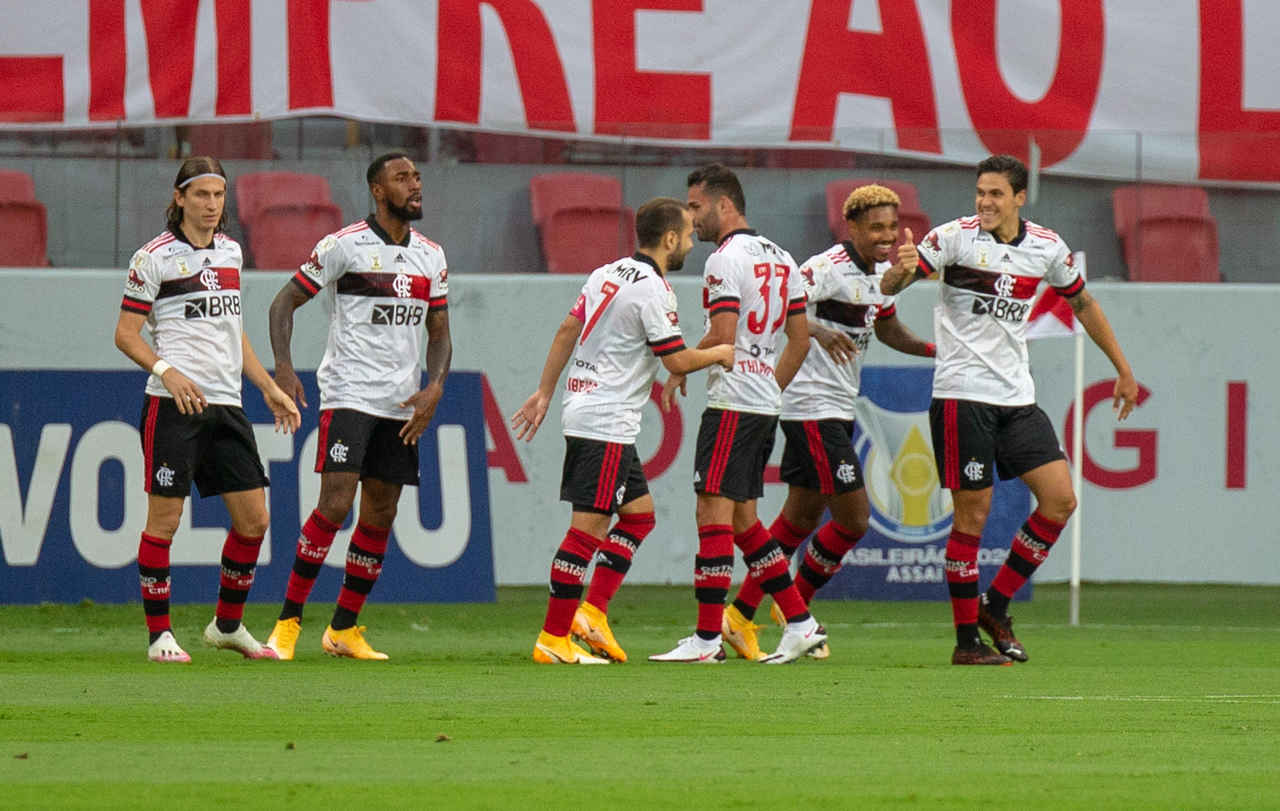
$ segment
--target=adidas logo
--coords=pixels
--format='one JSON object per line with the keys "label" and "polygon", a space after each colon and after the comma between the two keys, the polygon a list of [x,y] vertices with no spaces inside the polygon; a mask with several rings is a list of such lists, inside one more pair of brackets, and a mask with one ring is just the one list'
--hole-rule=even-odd
{"label": "adidas logo", "polygon": [[1005,252],[1001,259],[1001,262],[1006,262],[1006,263],[1011,261],[1011,259],[1010,255],[1006,252]]}
{"label": "adidas logo", "polygon": [[395,262],[400,263],[404,263],[407,261],[402,253],[398,253],[394,260]]}
{"label": "adidas logo", "polygon": [[695,485],[701,482],[700,472],[695,471],[693,482]]}
{"label": "adidas logo", "polygon": [[202,263],[202,267],[209,267],[212,263],[210,257],[205,257]]}

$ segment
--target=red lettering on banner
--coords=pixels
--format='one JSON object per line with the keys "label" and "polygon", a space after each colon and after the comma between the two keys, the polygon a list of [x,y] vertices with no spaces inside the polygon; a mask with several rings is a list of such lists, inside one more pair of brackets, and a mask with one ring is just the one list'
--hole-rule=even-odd
{"label": "red lettering on banner", "polygon": [[0,95],[0,121],[13,122],[55,122],[64,120],[63,58],[59,56],[0,56],[0,87],[4,88]]}
{"label": "red lettering on banner", "polygon": [[[550,29],[540,9],[531,0],[486,0],[485,4],[497,12],[509,41],[528,126],[532,129],[571,131],[576,129],[562,62]],[[439,0],[437,7],[437,75],[435,120],[478,123],[481,91],[482,45],[481,0]]]}
{"label": "red lettering on banner", "polygon": [[652,386],[650,399],[657,406],[662,417],[662,432],[659,444],[652,457],[643,463],[643,471],[646,479],[652,481],[667,471],[678,457],[683,435],[683,418],[678,403],[673,401],[671,411],[661,412],[661,400],[662,386],[655,382]]}
{"label": "red lettering on banner", "polygon": [[1227,385],[1226,452],[1226,489],[1242,489],[1246,488],[1247,470],[1247,411],[1248,385],[1246,381],[1229,381]]}
{"label": "red lettering on banner", "polygon": [[288,0],[287,7],[288,33],[288,57],[289,110],[333,107],[333,89],[329,34],[330,30],[329,0]]}
{"label": "red lettering on banner", "polygon": [[1000,73],[996,48],[996,0],[974,0],[951,5],[951,26],[962,89],[973,126],[982,142],[994,153],[1010,154],[1026,160],[1029,154],[1029,137],[1034,137],[1041,150],[1041,165],[1050,166],[1069,156],[1086,136],[1100,85],[1104,45],[1105,21],[1101,0],[1060,1],[1061,24],[1057,68],[1048,91],[1038,102],[1024,102],[1010,91]]}
{"label": "red lettering on banner", "polygon": [[218,75],[215,111],[216,115],[247,115],[253,112],[252,102],[250,0],[217,0],[215,7],[217,38],[217,71]]}
{"label": "red lettering on banner", "polygon": [[[1124,489],[1136,487],[1154,480],[1157,475],[1157,432],[1153,430],[1118,430],[1114,432],[1116,448],[1132,448],[1138,451],[1138,463],[1131,468],[1118,470],[1104,467],[1094,462],[1088,450],[1087,441],[1082,441],[1083,460],[1082,465],[1083,477],[1091,483],[1109,489]],[[1083,391],[1084,419],[1086,422],[1093,409],[1100,403],[1112,401],[1115,379],[1096,382]],[[1073,447],[1074,435],[1073,415],[1075,405],[1073,401],[1065,416],[1064,443],[1067,448]],[[1138,406],[1144,404],[1151,394],[1148,388],[1139,383]]]}
{"label": "red lettering on banner", "polygon": [[1243,10],[1241,0],[1221,0],[1217,2],[1200,4],[1200,35],[1201,39],[1199,101],[1199,177],[1206,179],[1256,181],[1280,181],[1280,111],[1245,111],[1244,106],[1244,81]]}
{"label": "red lettering on banner", "polygon": [[[146,33],[149,76],[156,118],[182,118],[189,115],[195,52],[197,3],[174,3],[167,0],[141,0],[142,17]],[[252,113],[250,66],[250,0],[215,0],[217,56],[217,94],[215,110],[216,115],[241,115]],[[104,104],[116,101],[108,95],[113,89],[111,75],[103,76]],[[115,70],[109,56],[103,55],[104,70]],[[103,13],[110,21],[115,9],[104,3]],[[121,49],[119,59],[123,65],[124,40],[122,31],[118,42]],[[91,70],[96,67],[91,53]]]}
{"label": "red lettering on banner", "polygon": [[124,0],[89,0],[89,52],[90,86],[88,115],[91,121],[125,119],[124,97],[126,77],[126,42],[124,8]]}
{"label": "red lettering on banner", "polygon": [[197,2],[175,3],[168,0],[141,0],[141,12],[146,35],[149,76],[156,118],[179,118],[187,116],[189,112],[194,60]]}
{"label": "red lettering on banner", "polygon": [[706,74],[640,71],[636,69],[637,50],[635,17],[637,10],[702,11],[702,0],[593,0],[595,88],[595,134],[704,140],[710,139],[711,98],[710,76]]}
{"label": "red lettering on banner", "polygon": [[915,3],[896,1],[878,3],[883,33],[849,31],[847,26],[852,0],[813,0],[789,138],[793,141],[832,141],[838,95],[847,92],[890,99],[898,148],[938,154],[942,153],[933,85],[920,19]]}
{"label": "red lettering on banner", "polygon": [[509,483],[526,483],[528,478],[520,461],[511,438],[504,418],[486,375],[482,374],[482,398],[484,418],[488,434],[494,448],[487,453],[487,467],[502,469]]}

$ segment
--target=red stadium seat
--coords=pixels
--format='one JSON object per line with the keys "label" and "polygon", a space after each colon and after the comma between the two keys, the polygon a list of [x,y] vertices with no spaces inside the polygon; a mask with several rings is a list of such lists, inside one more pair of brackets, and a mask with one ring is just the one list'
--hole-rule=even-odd
{"label": "red stadium seat", "polygon": [[43,267],[49,264],[47,256],[47,223],[45,206],[37,200],[0,200],[0,266],[19,267]]}
{"label": "red stadium seat", "polygon": [[830,181],[826,187],[827,215],[832,235],[837,240],[844,240],[848,238],[848,230],[843,214],[843,205],[849,194],[857,187],[874,183],[891,189],[896,192],[901,200],[898,215],[900,232],[906,228],[911,228],[914,237],[918,242],[931,228],[930,218],[922,209],[916,187],[911,182],[864,178]]}
{"label": "red stadium seat", "polygon": [[187,136],[191,154],[212,156],[221,159],[271,159],[275,157],[272,145],[272,126],[269,121],[223,124],[208,124],[192,126]]}
{"label": "red stadium seat", "polygon": [[1113,191],[1113,212],[1115,228],[1131,281],[1220,282],[1217,225],[1209,210],[1208,196],[1203,187],[1144,185],[1119,187]]}
{"label": "red stadium seat", "polygon": [[344,226],[342,211],[331,199],[328,181],[320,175],[288,172],[247,173],[235,180],[237,213],[246,238],[246,246],[252,258],[252,267],[268,269],[292,269],[305,261],[321,237]]}
{"label": "red stadium seat", "polygon": [[35,200],[35,189],[33,180],[29,174],[18,170],[0,169],[0,201],[11,201],[15,200],[24,201]]}
{"label": "red stadium seat", "polygon": [[34,182],[29,174],[16,170],[0,170],[0,266],[17,267],[28,267],[47,266],[47,213],[45,207],[35,196]]}
{"label": "red stadium seat", "polygon": [[555,173],[534,176],[530,183],[531,213],[538,230],[548,271],[555,273],[585,273],[633,252],[635,247],[634,210],[623,205],[620,181],[612,176],[580,173]]}

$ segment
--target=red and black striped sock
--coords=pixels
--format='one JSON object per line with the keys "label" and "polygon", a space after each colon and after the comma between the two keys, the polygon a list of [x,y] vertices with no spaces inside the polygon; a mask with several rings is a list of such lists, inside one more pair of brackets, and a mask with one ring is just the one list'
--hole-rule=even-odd
{"label": "red and black striped sock", "polygon": [[1010,600],[1046,559],[1052,547],[1056,542],[1064,526],[1045,517],[1037,510],[1031,514],[1014,537],[1008,557],[994,578],[987,592],[987,602],[990,611],[997,616],[1006,616]]}
{"label": "red and black striped sock", "polygon": [[382,570],[390,532],[390,528],[373,527],[358,521],[347,551],[344,579],[338,596],[336,608],[330,625],[335,631],[353,627],[364,604]]}
{"label": "red and black striped sock", "polygon": [[245,603],[254,579],[254,572],[264,536],[250,537],[241,535],[233,529],[228,533],[222,550],[220,584],[215,612],[215,619],[218,629],[225,633],[233,632],[241,624]]}
{"label": "red and black striped sock", "polygon": [[945,569],[952,607],[957,643],[960,647],[972,647],[980,641],[977,627],[979,571],[977,561],[981,537],[961,532],[953,528],[947,543],[945,555]]}
{"label": "red and black striped sock", "polygon": [[607,614],[609,602],[616,593],[630,568],[636,551],[644,539],[656,525],[654,514],[650,512],[620,515],[617,522],[597,550],[596,563],[585,601]]}
{"label": "red and black striped sock", "polygon": [[734,542],[742,552],[751,578],[756,580],[765,593],[771,594],[789,623],[805,620],[810,616],[805,602],[800,596],[790,575],[789,560],[758,520],[754,525],[744,532],[734,537]]}
{"label": "red and black striped sock", "polygon": [[170,569],[170,551],[172,540],[158,537],[142,532],[140,538],[138,565],[143,606],[151,643],[164,632],[171,629],[169,606],[171,590]]}
{"label": "red and black striped sock", "polygon": [[845,555],[856,546],[861,537],[832,520],[822,526],[808,545],[796,578],[797,589],[807,605],[812,599],[814,594],[828,583],[841,566]]}
{"label": "red and black striped sock", "polygon": [[550,570],[550,593],[543,631],[553,636],[562,637],[568,634],[583,591],[583,583],[590,560],[601,541],[585,532],[570,527],[553,558]]}
{"label": "red and black striped sock", "polygon": [[[770,526],[769,533],[772,539],[777,543],[785,558],[789,561],[808,535],[809,533],[796,527],[780,514]],[[757,579],[748,573],[741,586],[733,604],[746,619],[752,619],[763,598],[764,593]]]}
{"label": "red and black striped sock", "polygon": [[303,525],[296,546],[295,558],[287,586],[285,600],[278,619],[301,618],[303,609],[339,528],[315,509]]}
{"label": "red and black striped sock", "polygon": [[696,634],[705,641],[720,638],[725,604],[732,579],[734,538],[731,525],[713,524],[698,527],[699,546],[695,561],[694,583],[698,612]]}

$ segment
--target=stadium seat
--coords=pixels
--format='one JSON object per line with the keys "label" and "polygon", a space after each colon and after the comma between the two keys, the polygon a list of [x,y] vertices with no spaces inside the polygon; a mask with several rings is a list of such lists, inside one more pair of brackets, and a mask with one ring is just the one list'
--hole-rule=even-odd
{"label": "stadium seat", "polygon": [[555,273],[585,273],[633,252],[635,247],[634,211],[622,204],[621,182],[616,178],[605,175],[577,173],[554,173],[534,176],[530,182],[531,213],[539,233],[547,271]]}
{"label": "stadium seat", "polygon": [[49,265],[47,254],[47,213],[45,207],[35,196],[34,182],[29,174],[15,170],[0,170],[0,266],[19,267],[40,267]]}
{"label": "stadium seat", "polygon": [[208,124],[191,126],[187,136],[191,154],[212,156],[221,159],[271,159],[275,157],[272,145],[272,126],[270,121],[223,124]]}
{"label": "stadium seat", "polygon": [[246,248],[252,259],[252,267],[266,269],[291,269],[303,263],[321,237],[344,226],[342,211],[331,199],[328,181],[320,175],[286,172],[262,172],[242,175],[235,181],[237,213],[245,235]]}
{"label": "stadium seat", "polygon": [[1131,281],[1196,282],[1220,282],[1217,225],[1209,210],[1208,195],[1203,188],[1192,186],[1143,185],[1117,187],[1113,193],[1113,212],[1115,228]]}
{"label": "stadium seat", "polygon": [[914,237],[918,242],[930,230],[931,224],[930,218],[922,209],[916,187],[911,182],[866,178],[831,181],[826,185],[826,195],[828,222],[833,236],[837,241],[848,239],[847,226],[843,214],[843,204],[850,193],[857,187],[874,183],[891,189],[899,195],[901,202],[899,209],[899,229],[911,228]]}

